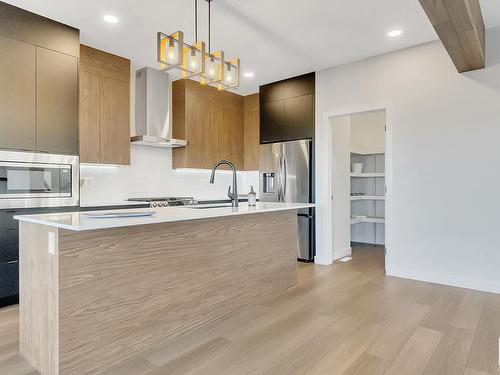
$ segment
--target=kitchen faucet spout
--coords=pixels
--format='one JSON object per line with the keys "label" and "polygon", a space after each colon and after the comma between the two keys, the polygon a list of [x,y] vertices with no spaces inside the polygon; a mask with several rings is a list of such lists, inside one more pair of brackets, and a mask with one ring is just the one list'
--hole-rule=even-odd
{"label": "kitchen faucet spout", "polygon": [[210,184],[214,184],[215,177],[215,173],[218,167],[222,165],[228,165],[232,170],[233,174],[232,193],[231,190],[231,186],[229,186],[228,191],[228,196],[231,200],[232,207],[238,207],[238,201],[237,178],[237,171],[235,165],[231,161],[225,160],[220,160],[213,166],[210,179]]}

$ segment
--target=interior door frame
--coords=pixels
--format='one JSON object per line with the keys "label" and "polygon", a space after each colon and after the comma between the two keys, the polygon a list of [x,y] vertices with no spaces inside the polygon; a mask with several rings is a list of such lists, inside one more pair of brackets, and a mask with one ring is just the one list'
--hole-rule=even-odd
{"label": "interior door frame", "polygon": [[[327,133],[329,148],[329,153],[327,161],[328,165],[328,177],[330,204],[326,208],[328,212],[328,228],[333,228],[333,188],[332,183],[333,127],[330,122],[330,118],[348,116],[359,113],[374,111],[384,110],[386,117],[385,148],[385,188],[386,186],[385,198],[385,268],[388,269],[390,264],[390,252],[392,241],[392,191],[393,181],[392,164],[393,154],[392,131],[392,111],[390,103],[381,103],[372,105],[364,105],[358,107],[339,109],[323,113],[323,125],[328,127]],[[333,234],[331,230],[322,234],[332,253],[331,260],[332,263],[340,258],[333,259]]]}

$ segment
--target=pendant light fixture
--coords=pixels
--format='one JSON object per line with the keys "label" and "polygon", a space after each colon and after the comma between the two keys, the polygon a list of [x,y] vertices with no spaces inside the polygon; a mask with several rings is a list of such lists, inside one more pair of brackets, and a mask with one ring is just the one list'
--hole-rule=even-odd
{"label": "pendant light fixture", "polygon": [[175,68],[181,71],[182,78],[191,78],[199,80],[200,84],[205,85],[212,85],[221,90],[239,87],[240,69],[240,62],[238,58],[226,60],[222,51],[211,52],[211,2],[214,0],[205,0],[208,4],[208,52],[206,52],[204,42],[198,40],[198,7],[197,0],[194,0],[195,43],[192,46],[184,42],[183,31],[178,31],[170,35],[160,32],[157,33],[157,59],[160,65],[160,70],[165,71]]}

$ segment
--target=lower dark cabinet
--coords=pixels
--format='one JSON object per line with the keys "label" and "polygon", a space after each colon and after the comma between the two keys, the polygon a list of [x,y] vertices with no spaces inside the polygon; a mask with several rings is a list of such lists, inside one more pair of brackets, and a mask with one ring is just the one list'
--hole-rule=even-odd
{"label": "lower dark cabinet", "polygon": [[19,265],[17,260],[12,262],[0,263],[0,307],[1,307],[15,303],[17,303],[18,299],[19,281]]}
{"label": "lower dark cabinet", "polygon": [[0,263],[14,261],[18,260],[18,229],[14,228],[4,229],[0,228],[0,241],[2,242],[0,245]]}

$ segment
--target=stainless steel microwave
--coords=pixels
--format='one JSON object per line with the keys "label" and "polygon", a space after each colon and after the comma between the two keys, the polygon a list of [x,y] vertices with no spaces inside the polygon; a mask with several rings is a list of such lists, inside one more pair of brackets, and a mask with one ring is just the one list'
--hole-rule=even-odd
{"label": "stainless steel microwave", "polygon": [[46,207],[75,206],[79,204],[79,156],[59,155],[11,151],[0,151],[0,209],[13,208]]}

